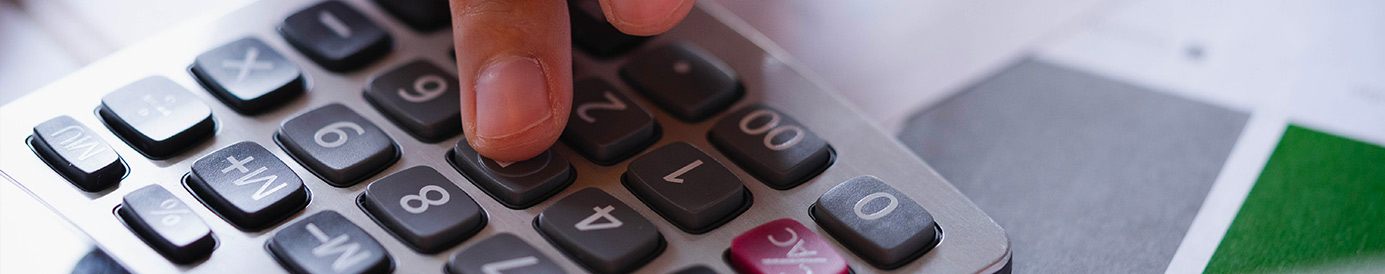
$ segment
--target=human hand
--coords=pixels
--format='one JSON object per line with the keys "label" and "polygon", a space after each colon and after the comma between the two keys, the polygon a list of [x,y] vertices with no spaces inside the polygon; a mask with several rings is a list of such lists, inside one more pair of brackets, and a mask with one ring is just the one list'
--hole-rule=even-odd
{"label": "human hand", "polygon": [[[453,26],[461,93],[461,113],[465,138],[476,151],[489,158],[504,161],[521,161],[540,154],[557,140],[567,123],[572,100],[571,43],[567,2],[563,0],[451,0]],[[654,35],[671,29],[688,14],[695,0],[599,0],[608,22],[623,32],[633,35]]]}

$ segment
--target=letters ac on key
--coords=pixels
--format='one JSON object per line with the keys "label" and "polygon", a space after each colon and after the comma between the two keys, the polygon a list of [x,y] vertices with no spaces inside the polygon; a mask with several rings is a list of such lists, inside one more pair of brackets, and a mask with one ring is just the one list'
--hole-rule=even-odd
{"label": "letters ac on key", "polygon": [[768,273],[835,273],[846,274],[850,271],[846,262],[830,244],[802,224],[792,219],[785,218],[769,222],[739,235],[733,240],[730,250],[730,259],[734,268],[739,272],[755,274]]}

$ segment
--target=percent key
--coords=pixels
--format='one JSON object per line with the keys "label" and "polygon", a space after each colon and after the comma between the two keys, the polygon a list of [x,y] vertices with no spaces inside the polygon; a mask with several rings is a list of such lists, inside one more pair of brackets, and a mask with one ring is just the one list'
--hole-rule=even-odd
{"label": "percent key", "polygon": [[117,211],[124,223],[144,241],[169,260],[181,264],[191,263],[207,257],[216,246],[216,240],[210,229],[189,207],[159,185],[150,185],[134,191],[124,197],[122,205]]}

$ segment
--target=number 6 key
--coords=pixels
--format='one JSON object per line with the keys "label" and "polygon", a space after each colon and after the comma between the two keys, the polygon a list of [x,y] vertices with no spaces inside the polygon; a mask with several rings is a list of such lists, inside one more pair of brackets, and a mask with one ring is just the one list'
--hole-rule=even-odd
{"label": "number 6 key", "polygon": [[347,187],[355,184],[387,167],[395,161],[399,155],[397,147],[393,140],[375,125],[342,104],[331,104],[310,111],[284,122],[275,136],[279,144],[295,159],[329,184],[338,187]]}

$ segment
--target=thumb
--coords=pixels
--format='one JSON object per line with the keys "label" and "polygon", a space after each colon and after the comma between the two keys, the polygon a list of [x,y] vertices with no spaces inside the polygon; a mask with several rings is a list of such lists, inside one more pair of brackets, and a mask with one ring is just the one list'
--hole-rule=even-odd
{"label": "thumb", "polygon": [[461,92],[461,110],[465,136],[470,145],[479,153],[491,159],[506,161],[521,161],[540,154],[556,141],[565,127],[571,105],[571,50],[566,3],[561,0],[452,0],[453,27]]}

